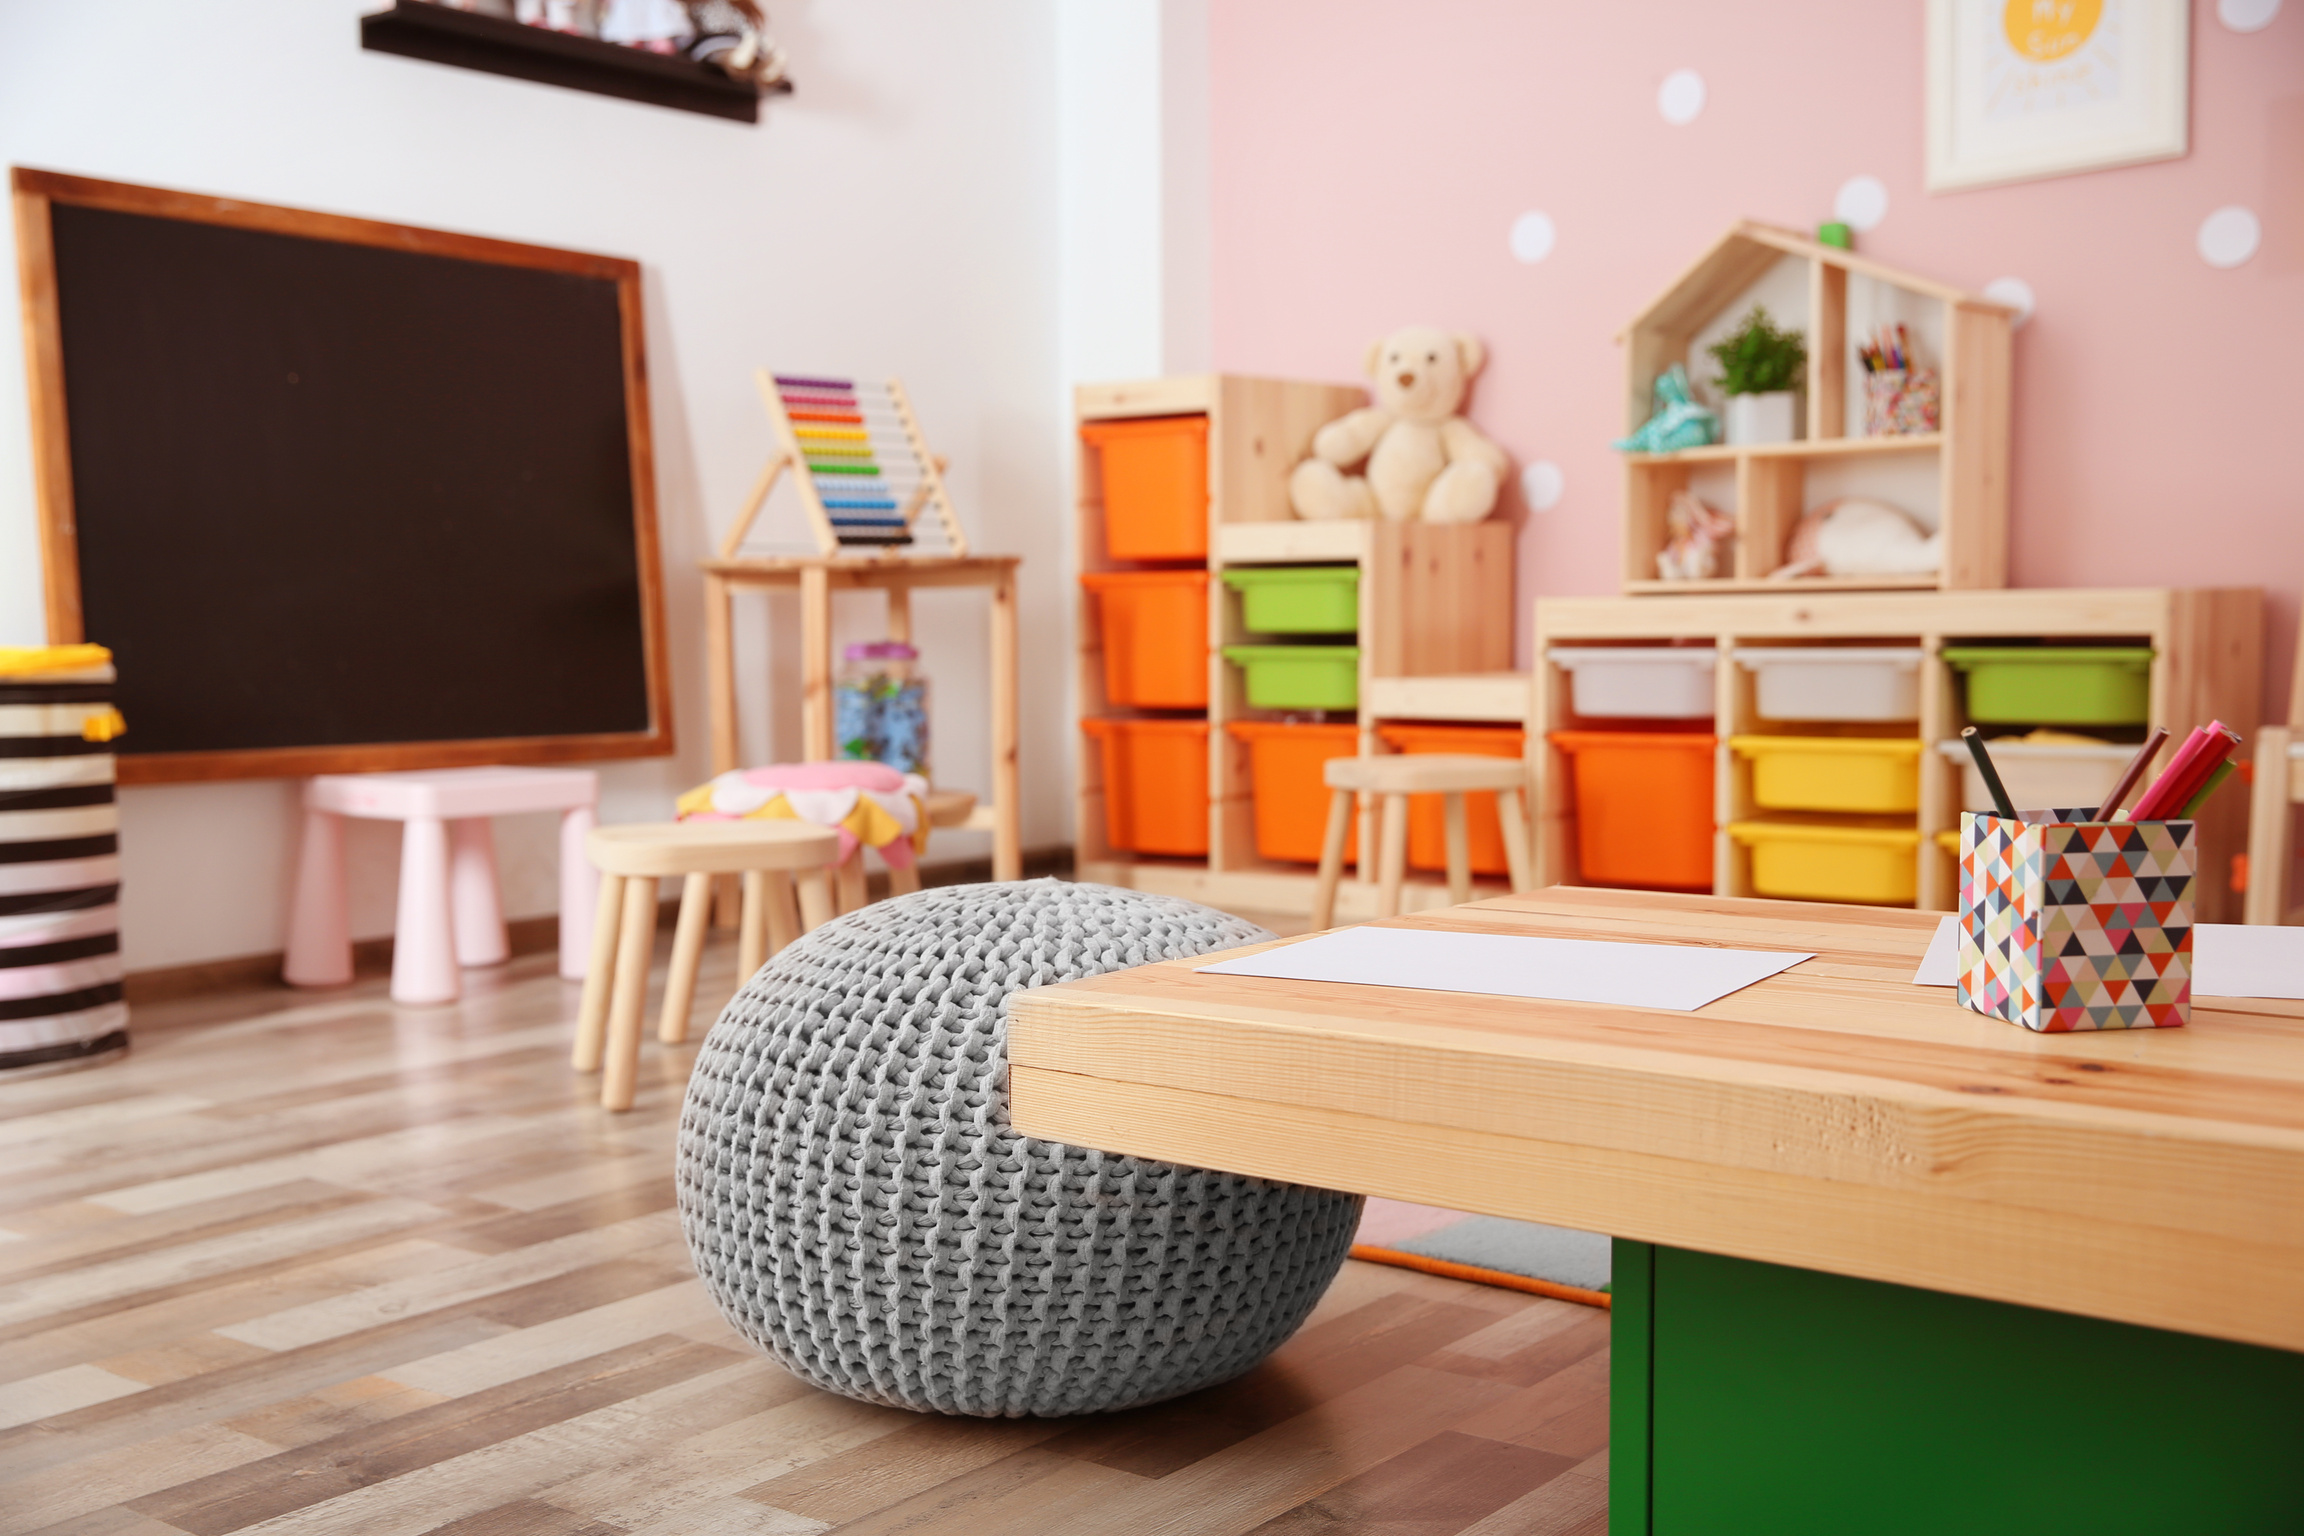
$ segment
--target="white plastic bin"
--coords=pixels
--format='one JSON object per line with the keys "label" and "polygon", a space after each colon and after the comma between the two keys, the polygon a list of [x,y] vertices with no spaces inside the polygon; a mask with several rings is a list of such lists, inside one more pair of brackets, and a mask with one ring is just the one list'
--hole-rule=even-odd
{"label": "white plastic bin", "polygon": [[1756,676],[1756,710],[1763,719],[1795,721],[1901,721],[1919,718],[1919,669],[1926,653],[1918,648],[1785,648],[1736,650],[1736,662]]}
{"label": "white plastic bin", "polygon": [[1714,678],[1717,652],[1711,647],[1649,647],[1555,647],[1549,652],[1550,660],[1571,674],[1573,709],[1578,716],[1610,719],[1633,718],[1710,719],[1715,715]]}
{"label": "white plastic bin", "polygon": [[[2113,786],[2136,748],[2115,744],[2040,743],[2013,740],[1987,741],[1990,754],[2017,811],[2096,807]],[[1938,750],[1963,770],[1960,809],[1987,814],[1995,809],[1989,792],[1963,741],[1951,740],[1938,743]]]}

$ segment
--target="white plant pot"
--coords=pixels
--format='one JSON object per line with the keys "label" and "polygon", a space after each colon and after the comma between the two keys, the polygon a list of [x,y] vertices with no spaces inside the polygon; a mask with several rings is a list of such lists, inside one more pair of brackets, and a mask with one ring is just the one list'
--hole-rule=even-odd
{"label": "white plant pot", "polygon": [[1749,446],[1790,442],[1796,439],[1796,391],[1726,396],[1725,412],[1727,443],[1733,446]]}

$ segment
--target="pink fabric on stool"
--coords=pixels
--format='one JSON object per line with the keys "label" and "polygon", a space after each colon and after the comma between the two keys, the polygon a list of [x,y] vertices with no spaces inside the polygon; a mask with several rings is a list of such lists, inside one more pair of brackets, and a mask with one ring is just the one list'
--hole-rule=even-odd
{"label": "pink fabric on stool", "polygon": [[681,820],[716,821],[786,816],[835,829],[840,836],[839,859],[844,865],[861,846],[872,845],[891,869],[912,868],[927,834],[925,808],[926,780],[870,760],[836,760],[731,770],[679,798],[678,809]]}

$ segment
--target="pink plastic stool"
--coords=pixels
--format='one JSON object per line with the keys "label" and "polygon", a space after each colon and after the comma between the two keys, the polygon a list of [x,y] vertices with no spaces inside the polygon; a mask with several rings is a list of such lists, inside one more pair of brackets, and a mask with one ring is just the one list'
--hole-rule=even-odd
{"label": "pink plastic stool", "polygon": [[575,981],[585,978],[599,879],[585,853],[585,839],[596,823],[597,775],[590,770],[477,766],[473,768],[314,777],[305,790],[305,828],[291,910],[283,976],[293,986],[334,986],[349,983],[352,973],[341,817],[349,816],[404,822],[391,996],[397,1003],[450,1003],[461,995],[458,967],[500,964],[508,955],[489,818],[507,814],[561,811],[559,975]]}

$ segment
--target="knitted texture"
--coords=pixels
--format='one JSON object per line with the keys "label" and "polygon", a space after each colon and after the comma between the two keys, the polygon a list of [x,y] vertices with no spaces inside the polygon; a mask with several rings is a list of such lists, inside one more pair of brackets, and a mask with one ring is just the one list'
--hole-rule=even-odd
{"label": "knitted texture", "polygon": [[1047,881],[934,889],[870,906],[825,925],[782,951],[737,994],[707,1038],[693,1070],[681,1123],[676,1176],[683,1224],[698,1273],[736,1329],[808,1381],[860,1400],[979,1417],[1109,1411],[1178,1395],[1248,1371],[1296,1330],[1343,1263],[1358,1221],[1359,1197],[1073,1147],[1020,1136],[1009,1124],[1004,1001],[1013,991],[1268,939],[1259,927],[1194,903],[1094,885]]}

